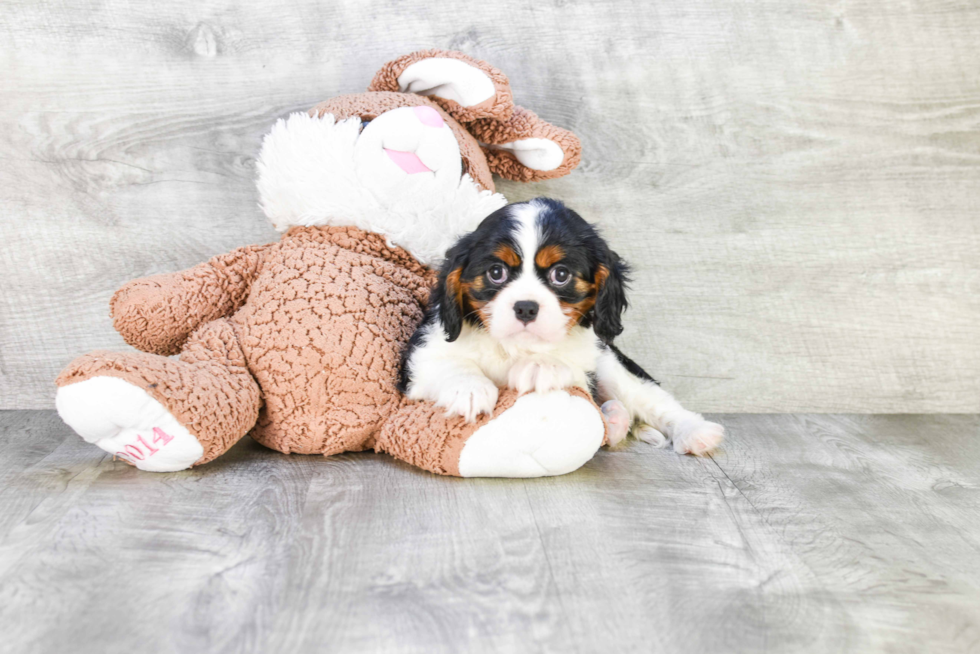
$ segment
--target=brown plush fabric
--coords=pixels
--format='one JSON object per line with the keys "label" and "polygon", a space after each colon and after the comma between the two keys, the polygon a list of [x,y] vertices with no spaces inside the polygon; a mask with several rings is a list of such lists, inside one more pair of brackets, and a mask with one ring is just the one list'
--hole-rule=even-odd
{"label": "brown plush fabric", "polygon": [[[428,471],[444,475],[459,476],[459,462],[460,454],[468,439],[479,429],[512,407],[519,397],[518,391],[511,389],[502,389],[492,415],[481,415],[475,423],[468,423],[460,416],[447,417],[444,411],[433,407],[430,403],[405,400],[404,405],[383,427],[374,447],[377,452],[385,452],[401,460]],[[569,388],[568,393],[587,399],[599,411],[591,396],[580,388]],[[608,444],[608,439],[604,438],[603,445]]]}
{"label": "brown plush fabric", "polygon": [[509,120],[501,121],[490,119],[477,120],[466,125],[475,138],[485,144],[498,145],[529,138],[544,138],[556,142],[564,152],[564,160],[560,166],[550,171],[540,171],[529,168],[520,163],[513,154],[507,151],[484,147],[483,149],[491,171],[500,176],[514,181],[529,182],[555,178],[567,175],[581,162],[581,142],[572,132],[555,126],[542,120],[533,112],[515,105],[513,114]]}
{"label": "brown plush fabric", "polygon": [[339,96],[323,102],[311,109],[309,113],[318,117],[329,114],[340,120],[357,115],[364,120],[371,120],[385,112],[402,107],[429,106],[438,111],[453,132],[459,146],[462,159],[464,173],[468,173],[481,188],[491,191],[495,190],[490,169],[480,145],[473,136],[437,104],[422,96],[409,94],[386,92],[370,92]]}
{"label": "brown plush fabric", "polygon": [[516,391],[503,390],[492,416],[481,415],[475,423],[468,423],[460,416],[446,417],[444,409],[435,409],[430,403],[405,400],[405,406],[388,421],[382,429],[374,447],[376,451],[388,453],[397,458],[418,467],[438,474],[459,476],[459,455],[466,441],[475,431],[511,407],[518,397]]}
{"label": "brown plush fabric", "polygon": [[118,290],[110,301],[110,310],[115,328],[129,344],[143,351],[164,355],[177,354],[188,337],[198,326],[216,318],[229,315],[241,306],[257,273],[263,251],[269,246],[248,246],[213,258],[207,262],[181,272],[157,275],[131,281]]}
{"label": "brown plush fabric", "polygon": [[[370,448],[383,420],[399,407],[402,400],[395,387],[401,351],[420,320],[435,275],[402,249],[389,247],[382,236],[349,227],[293,227],[276,244],[239,250],[213,259],[188,271],[130,282],[113,300],[116,325],[130,344],[166,354],[183,345],[180,363],[161,356],[138,353],[98,353],[77,359],[57,380],[61,386],[99,375],[120,377],[145,389],[203,442],[209,460],[238,440],[256,423],[252,434],[258,441],[278,451],[327,454]],[[204,324],[185,344],[186,332],[220,312],[233,315]],[[227,426],[227,437],[217,437],[208,426],[211,419]],[[260,387],[265,403],[255,422]]]}
{"label": "brown plush fabric", "polygon": [[401,351],[422,317],[433,275],[401,248],[389,248],[381,236],[348,227],[291,228],[275,251],[267,257],[247,303],[233,318],[242,335],[243,347],[266,400],[252,437],[266,446],[284,452],[331,454],[370,447],[381,423],[398,407],[401,399],[395,387]]}
{"label": "brown plush fabric", "polygon": [[485,73],[492,81],[496,91],[494,96],[476,105],[464,107],[455,101],[433,95],[429,97],[441,106],[457,120],[461,122],[467,122],[481,118],[490,118],[498,120],[506,120],[510,117],[513,106],[513,98],[508,79],[502,71],[485,62],[473,58],[460,52],[434,49],[416,52],[400,57],[385,64],[377,73],[368,88],[369,91],[384,91],[399,92],[398,78],[407,67],[421,60],[431,58],[447,58],[461,60]]}
{"label": "brown plush fabric", "polygon": [[116,377],[139,387],[163,405],[202,445],[205,454],[194,465],[205,464],[223,453],[249,431],[256,421],[261,403],[259,387],[249,371],[245,356],[231,323],[226,318],[209,322],[190,337],[179,360],[146,353],[96,351],[75,359],[56,380],[57,386],[64,386],[98,376]]}

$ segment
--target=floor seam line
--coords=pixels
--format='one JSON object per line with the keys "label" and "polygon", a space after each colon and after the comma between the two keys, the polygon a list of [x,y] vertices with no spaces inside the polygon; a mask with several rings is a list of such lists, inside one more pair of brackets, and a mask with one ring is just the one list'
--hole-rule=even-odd
{"label": "floor seam line", "polygon": [[[570,632],[570,626],[571,624],[557,580],[547,548],[529,496],[527,485],[527,481],[523,480],[522,484],[525,492],[525,496],[528,506],[542,550],[545,559],[548,566],[548,573],[555,590],[559,605],[561,609],[562,618]],[[576,646],[575,651],[580,651]]]}

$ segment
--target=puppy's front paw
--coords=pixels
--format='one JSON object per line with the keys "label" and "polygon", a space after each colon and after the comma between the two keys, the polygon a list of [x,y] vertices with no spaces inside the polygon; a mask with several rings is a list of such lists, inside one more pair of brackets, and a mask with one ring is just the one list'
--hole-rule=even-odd
{"label": "puppy's front paw", "polygon": [[691,454],[699,456],[709,453],[724,441],[725,429],[719,424],[701,419],[682,422],[674,426],[671,432],[675,452],[683,454]]}
{"label": "puppy's front paw", "polygon": [[485,377],[476,375],[468,375],[454,377],[446,380],[445,387],[439,394],[435,405],[445,408],[447,416],[457,415],[464,417],[467,422],[475,422],[478,416],[484,413],[491,414],[497,402],[498,396],[498,388],[491,380]]}
{"label": "puppy's front paw", "polygon": [[508,386],[522,394],[534,391],[541,393],[562,389],[574,385],[575,377],[571,369],[565,366],[533,361],[523,361],[513,365],[508,374]]}

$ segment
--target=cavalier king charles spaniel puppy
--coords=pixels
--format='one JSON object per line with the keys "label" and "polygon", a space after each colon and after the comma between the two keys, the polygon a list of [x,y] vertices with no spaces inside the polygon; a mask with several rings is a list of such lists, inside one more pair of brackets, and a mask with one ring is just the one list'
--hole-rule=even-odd
{"label": "cavalier king charles spaniel puppy", "polygon": [[621,317],[626,308],[627,266],[588,222],[558,201],[542,198],[509,205],[489,215],[473,232],[461,238],[447,254],[424,321],[412,337],[403,356],[399,386],[410,399],[429,400],[470,422],[495,408],[499,387],[508,386],[523,392],[545,392],[575,386],[585,389],[601,404],[612,445],[623,438],[632,425],[635,437],[664,447],[669,438],[677,452],[700,455],[712,451],[724,437],[723,427],[685,409],[638,365],[617,349],[612,340],[623,331]]}

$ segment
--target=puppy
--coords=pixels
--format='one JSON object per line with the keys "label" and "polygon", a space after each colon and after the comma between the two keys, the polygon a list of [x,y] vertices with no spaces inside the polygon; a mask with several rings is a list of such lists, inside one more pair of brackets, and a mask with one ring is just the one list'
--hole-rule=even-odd
{"label": "puppy", "polygon": [[635,437],[664,447],[669,438],[677,452],[701,455],[714,449],[724,437],[723,427],[685,409],[648,374],[613,345],[613,339],[623,331],[621,319],[626,307],[627,266],[589,223],[560,202],[542,197],[527,202],[508,205],[485,218],[475,231],[461,238],[447,254],[425,318],[411,339],[403,356],[399,385],[409,398],[430,401],[470,421],[495,409],[499,387],[508,386],[522,392],[544,392],[575,386],[588,390],[602,406],[613,445],[624,437],[632,424]]}

